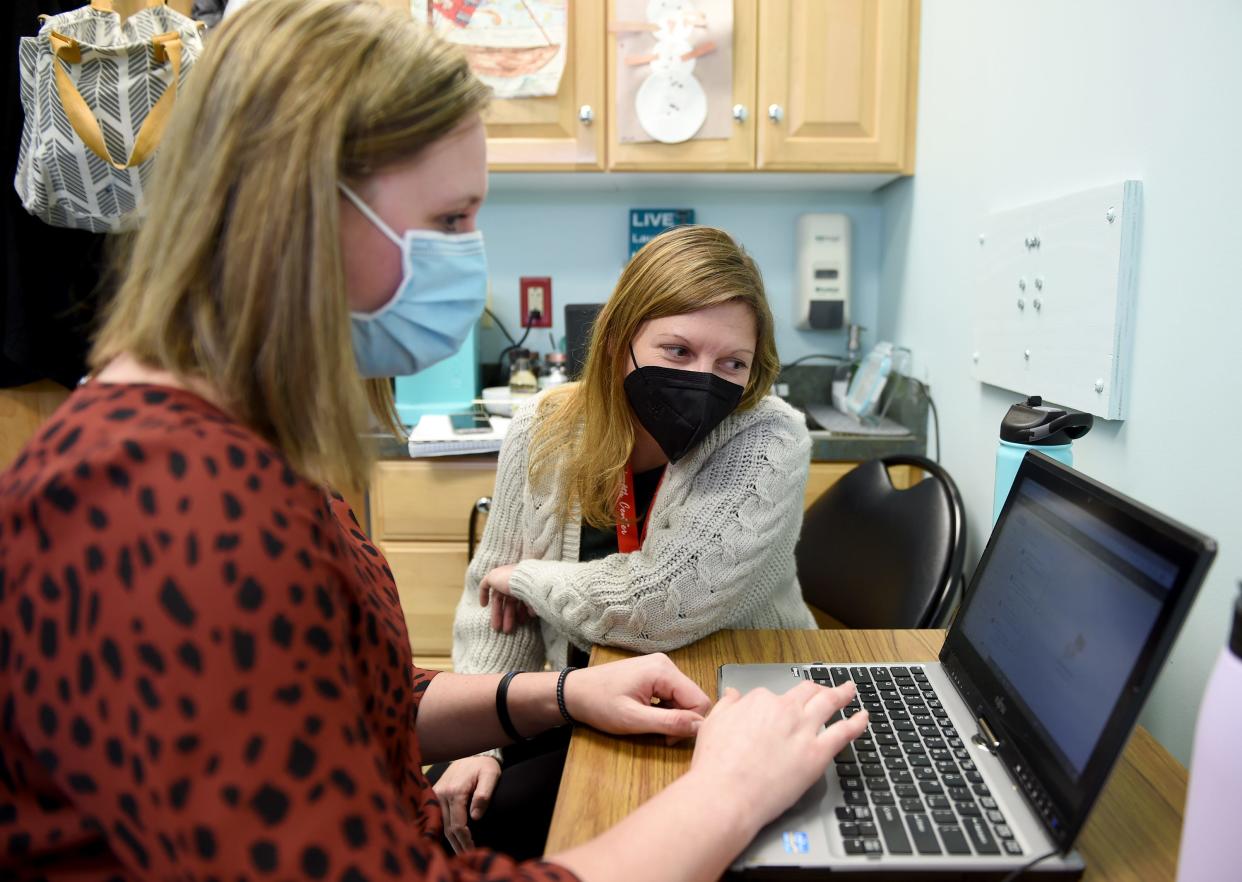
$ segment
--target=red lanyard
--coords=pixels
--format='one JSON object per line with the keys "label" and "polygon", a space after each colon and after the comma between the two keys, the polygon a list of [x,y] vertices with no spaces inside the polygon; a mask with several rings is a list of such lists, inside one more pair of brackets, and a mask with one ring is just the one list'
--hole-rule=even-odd
{"label": "red lanyard", "polygon": [[[621,554],[640,550],[645,539],[649,518],[644,518],[641,531],[635,531],[636,502],[634,493],[633,472],[631,467],[627,462],[624,479],[616,505],[616,528],[618,549]],[[664,476],[663,472],[647,509],[649,514]]]}

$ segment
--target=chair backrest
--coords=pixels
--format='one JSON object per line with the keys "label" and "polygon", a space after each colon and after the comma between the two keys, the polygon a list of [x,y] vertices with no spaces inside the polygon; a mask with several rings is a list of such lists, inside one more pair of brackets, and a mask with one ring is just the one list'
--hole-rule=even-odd
{"label": "chair backrest", "polygon": [[[798,575],[805,600],[850,628],[927,628],[941,623],[951,608],[961,583],[965,540],[965,514],[959,491],[949,474],[938,464],[922,456],[900,455],[864,462],[825,491],[806,512],[796,554]],[[911,465],[927,473],[927,478],[904,490],[893,487],[887,468],[898,465]]]}

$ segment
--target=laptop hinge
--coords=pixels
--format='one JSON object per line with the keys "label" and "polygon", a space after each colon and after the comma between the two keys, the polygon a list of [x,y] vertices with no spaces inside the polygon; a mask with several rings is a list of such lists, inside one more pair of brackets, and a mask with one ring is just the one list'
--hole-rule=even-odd
{"label": "laptop hinge", "polygon": [[977,718],[978,731],[972,738],[973,743],[984,748],[993,755],[996,755],[1000,743],[984,718],[981,716]]}

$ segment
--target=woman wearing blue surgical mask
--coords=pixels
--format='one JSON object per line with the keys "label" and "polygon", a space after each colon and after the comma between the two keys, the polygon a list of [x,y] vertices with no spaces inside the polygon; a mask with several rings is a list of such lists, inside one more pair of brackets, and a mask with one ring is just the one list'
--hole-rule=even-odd
{"label": "woman wearing blue surgical mask", "polygon": [[[448,353],[480,308],[482,247],[472,227],[487,181],[480,113],[488,97],[459,54],[406,18],[364,0],[262,0],[223,22],[180,94],[156,160],[146,219],[122,263],[120,289],[94,343],[94,375],[49,419],[0,478],[0,878],[11,879],[611,880],[714,879],[753,834],[798,797],[864,723],[864,713],[825,730],[821,726],[852,694],[808,685],[786,695],[727,695],[708,716],[708,697],[661,655],[586,670],[475,676],[417,670],[391,571],[332,486],[356,486],[367,473],[367,400],[379,417],[392,410],[382,383],[362,378],[425,364]],[[445,814],[421,768],[560,727],[570,720],[618,734],[649,732],[698,739],[692,771],[608,833],[571,851],[524,863],[483,850],[455,856],[440,846]]]}
{"label": "woman wearing blue surgical mask", "polygon": [[[779,369],[771,318],[758,268],[731,236],[710,227],[685,226],[661,234],[632,258],[594,325],[582,381],[545,392],[517,414],[506,437],[486,529],[469,570],[454,624],[454,670],[476,673],[583,665],[590,645],[604,644],[642,652],[673,650],[724,628],[814,628],[814,620],[801,598],[793,554],[800,527],[811,443],[802,416],[768,392]],[[566,744],[564,733],[551,733],[538,741],[436,767],[431,776],[447,810],[447,839],[461,852],[480,843],[522,855],[522,843],[537,839],[550,819]]]}

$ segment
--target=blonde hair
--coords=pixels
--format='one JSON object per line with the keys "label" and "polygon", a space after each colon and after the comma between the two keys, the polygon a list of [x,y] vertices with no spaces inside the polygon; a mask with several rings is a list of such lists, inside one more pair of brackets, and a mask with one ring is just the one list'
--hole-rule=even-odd
{"label": "blonde hair", "polygon": [[614,524],[616,496],[635,441],[631,413],[623,382],[630,346],[645,321],[689,313],[734,301],[749,305],[755,319],[757,341],[755,357],[739,410],[753,407],[768,391],[780,370],[771,315],[758,266],[726,232],[706,226],[681,226],[659,235],[638,252],[625,268],[614,291],[596,319],[581,381],[554,390],[545,397],[531,444],[529,479],[534,486],[550,486],[554,469],[561,469],[568,494],[560,500],[564,517],[576,501],[585,522],[600,528]]}
{"label": "blonde hair", "polygon": [[97,370],[122,353],[182,378],[208,381],[233,415],[277,446],[301,474],[336,487],[363,486],[371,458],[360,436],[368,428],[367,407],[384,422],[396,423],[389,381],[362,381],[354,357],[339,237],[339,180],[358,180],[414,156],[483,109],[490,93],[469,71],[464,56],[405,15],[364,0],[266,0],[250,4],[215,30],[180,94],[156,161],[147,217],[123,254],[119,289],[95,341],[89,363]]}

